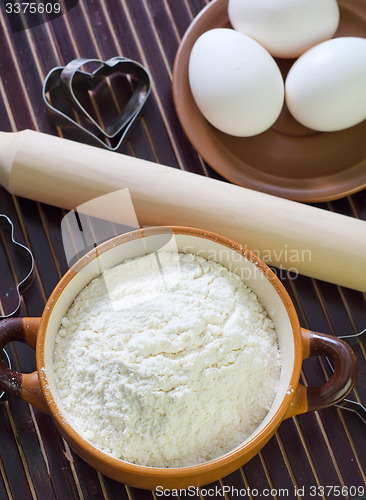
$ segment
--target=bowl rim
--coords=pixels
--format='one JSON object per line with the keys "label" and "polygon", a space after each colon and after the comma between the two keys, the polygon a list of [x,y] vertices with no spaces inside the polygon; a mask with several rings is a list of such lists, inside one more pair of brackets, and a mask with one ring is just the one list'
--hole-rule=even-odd
{"label": "bowl rim", "polygon": [[[91,457],[101,463],[114,470],[128,474],[141,475],[152,478],[161,477],[184,477],[200,475],[221,468],[231,462],[236,461],[246,454],[250,454],[250,458],[255,455],[274,433],[284,418],[294,396],[299,382],[302,360],[302,346],[300,325],[294,306],[285,288],[273,271],[255,254],[241,245],[227,238],[212,232],[199,229],[181,226],[154,226],[148,228],[138,229],[112,238],[92,249],[78,260],[64,275],[55,287],[48,300],[41,319],[37,340],[36,352],[37,366],[41,388],[51,414],[60,430],[76,445],[82,457]],[[292,328],[294,348],[294,360],[289,385],[293,390],[287,392],[270,420],[257,434],[253,434],[249,440],[221,456],[204,463],[182,467],[166,468],[153,467],[135,464],[114,457],[98,449],[80,435],[65,418],[55,401],[47,377],[47,371],[45,367],[45,342],[49,320],[54,306],[68,283],[92,260],[113,248],[133,240],[166,233],[188,235],[211,240],[239,253],[256,266],[270,282],[281,299],[288,315]]]}

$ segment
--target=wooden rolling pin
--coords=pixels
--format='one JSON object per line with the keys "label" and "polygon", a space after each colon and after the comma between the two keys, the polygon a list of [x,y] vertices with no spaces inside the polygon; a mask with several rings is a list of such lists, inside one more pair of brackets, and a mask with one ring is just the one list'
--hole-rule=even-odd
{"label": "wooden rolling pin", "polygon": [[[140,225],[181,225],[201,228],[221,234],[232,239],[257,252],[261,258],[271,265],[361,291],[366,291],[366,222],[306,205],[154,163],[29,130],[15,133],[0,133],[0,182],[10,193],[70,210],[91,199],[124,188],[129,188]],[[103,218],[103,213],[94,214]]]}

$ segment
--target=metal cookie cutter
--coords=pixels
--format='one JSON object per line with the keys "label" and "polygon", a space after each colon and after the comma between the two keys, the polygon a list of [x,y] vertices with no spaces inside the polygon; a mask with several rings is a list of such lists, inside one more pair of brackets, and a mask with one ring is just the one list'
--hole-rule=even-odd
{"label": "metal cookie cutter", "polygon": [[[0,232],[9,233],[11,244],[15,253],[17,254],[17,263],[21,268],[21,278],[16,286],[15,292],[17,295],[17,301],[15,306],[11,312],[9,313],[0,314],[0,320],[3,319],[8,318],[17,314],[21,305],[21,296],[28,287],[32,278],[34,266],[34,259],[30,250],[25,246],[17,241],[16,241],[14,233],[14,226],[9,217],[3,214],[0,214]],[[15,291],[11,288],[6,292],[9,296]]]}
{"label": "metal cookie cutter", "polygon": [[[48,74],[45,80],[42,94],[47,116],[52,123],[60,127],[78,140],[94,145],[101,146],[113,151],[117,150],[126,137],[151,92],[150,76],[147,70],[138,62],[122,57],[115,57],[105,61],[81,58],[73,60],[64,67],[53,68]],[[87,72],[80,70],[83,66],[92,64],[99,66],[93,72]]]}
{"label": "metal cookie cutter", "polygon": [[[21,266],[22,270],[22,276],[16,287],[17,300],[15,308],[9,313],[5,314],[0,312],[0,320],[8,318],[17,314],[20,309],[21,303],[21,296],[29,285],[33,274],[34,264],[34,259],[30,250],[25,246],[17,241],[16,241],[14,233],[14,227],[10,218],[3,214],[0,214],[0,233],[8,233],[12,247],[17,256],[17,264]],[[11,367],[9,356],[4,348],[1,353],[2,360],[10,369]],[[6,296],[10,296],[14,291],[11,286],[6,292]],[[4,394],[4,392],[0,392],[0,399]]]}

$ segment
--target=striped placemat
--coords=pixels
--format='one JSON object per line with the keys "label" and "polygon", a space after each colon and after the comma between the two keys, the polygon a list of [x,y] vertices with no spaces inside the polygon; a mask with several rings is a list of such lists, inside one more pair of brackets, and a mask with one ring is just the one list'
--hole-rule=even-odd
{"label": "striped placemat", "polygon": [[[44,24],[13,33],[4,9],[0,10],[0,131],[14,131],[28,128],[52,134],[62,134],[47,122],[44,112],[41,91],[44,78],[52,67],[64,65],[76,57],[108,59],[114,56],[124,56],[139,61],[149,69],[152,77],[152,93],[130,139],[121,147],[121,152],[215,178],[220,178],[195,152],[182,131],[174,109],[171,89],[172,71],[175,55],[184,32],[194,17],[206,4],[205,0],[79,0],[78,4],[64,15]],[[278,431],[260,453],[239,470],[215,484],[186,492],[178,492],[180,497],[215,498],[321,498],[325,499],[366,497],[366,428],[357,415],[335,408],[330,408],[290,419],[282,423]],[[151,492],[128,487],[107,478],[84,463],[61,438],[50,417],[13,397],[5,397],[0,402],[0,499],[111,499],[146,500],[161,497],[161,491]],[[5,213],[13,220],[18,240],[28,245],[35,257],[35,280],[23,296],[22,315],[40,316],[47,298],[67,267],[61,239],[60,223],[65,211],[9,195],[2,187],[0,193],[0,213]],[[295,304],[302,326],[333,335],[351,334],[366,327],[366,304],[364,294],[300,276],[295,279],[282,272],[281,278]],[[323,208],[366,220],[366,195],[364,191],[350,197],[317,205]],[[6,293],[18,271],[10,260],[6,242],[0,245],[0,296],[3,307],[11,305]],[[18,343],[7,348],[12,362],[17,370],[25,372],[35,370],[35,353],[28,347]],[[329,368],[324,361],[314,358],[304,362],[302,377],[304,382],[313,385],[321,384],[330,376]],[[361,343],[354,348],[361,368],[358,383],[350,397],[366,405],[366,380],[365,345]]]}

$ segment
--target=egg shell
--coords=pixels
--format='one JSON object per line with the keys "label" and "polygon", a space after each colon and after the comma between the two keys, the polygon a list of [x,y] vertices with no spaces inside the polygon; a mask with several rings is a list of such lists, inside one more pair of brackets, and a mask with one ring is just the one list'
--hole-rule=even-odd
{"label": "egg shell", "polygon": [[336,0],[228,0],[228,15],[233,28],[253,38],[260,43],[275,57],[294,58],[299,56],[311,47],[332,37],[336,31],[339,23],[339,9]]}
{"label": "egg shell", "polygon": [[268,52],[259,44],[247,36],[233,30],[224,28],[217,28],[204,33],[198,38],[191,51],[188,70],[190,87],[195,101],[201,112],[210,123],[221,131],[234,136],[252,136],[267,130],[277,119],[283,106],[284,98],[284,82],[278,66]]}
{"label": "egg shell", "polygon": [[285,96],[288,109],[297,121],[313,130],[328,132],[342,130],[353,126],[366,119],[366,39],[355,37],[344,37],[329,40],[314,47],[301,56],[292,66],[287,76],[285,86]]}

